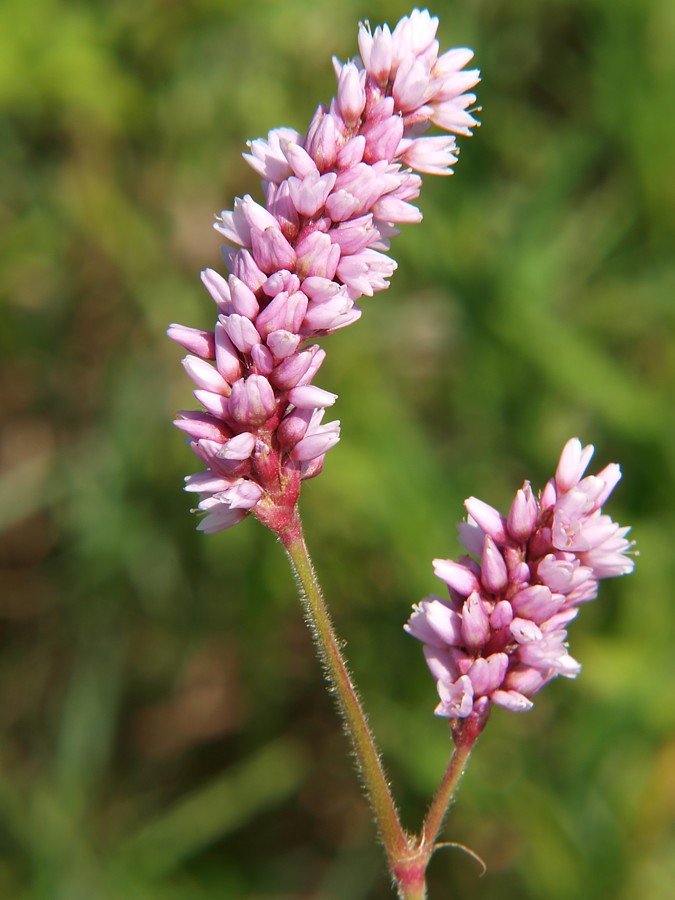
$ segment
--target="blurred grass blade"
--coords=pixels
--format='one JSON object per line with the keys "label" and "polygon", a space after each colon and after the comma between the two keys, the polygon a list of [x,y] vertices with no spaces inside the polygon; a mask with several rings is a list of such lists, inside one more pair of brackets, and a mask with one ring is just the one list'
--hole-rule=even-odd
{"label": "blurred grass blade", "polygon": [[235,767],[205,786],[195,790],[122,843],[113,858],[115,866],[133,870],[135,874],[151,878],[164,876],[223,836],[242,827],[257,815],[277,805],[294,792],[303,779],[306,767],[300,748],[290,741],[280,740],[267,745],[257,755]]}

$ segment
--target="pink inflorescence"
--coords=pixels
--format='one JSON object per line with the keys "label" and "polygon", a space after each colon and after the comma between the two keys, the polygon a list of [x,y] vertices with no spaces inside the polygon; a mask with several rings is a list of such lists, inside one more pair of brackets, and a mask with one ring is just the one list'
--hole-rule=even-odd
{"label": "pink inflorescence", "polygon": [[580,605],[596,598],[599,580],[632,572],[634,562],[627,554],[633,544],[626,538],[629,528],[619,526],[600,509],[621,477],[619,466],[611,463],[596,476],[583,476],[594,450],[592,446],[583,447],[578,439],[571,439],[564,448],[555,474],[537,499],[527,481],[517,493],[507,517],[475,497],[465,501],[469,519],[460,525],[460,540],[471,555],[457,561],[435,559],[434,572],[449,587],[450,599],[432,595],[416,605],[405,630],[423,643],[427,664],[437,683],[440,701],[435,714],[450,718],[464,718],[493,702],[515,712],[532,708],[530,697],[555,676],[576,677],[581,665],[568,654],[566,625],[577,616]]}
{"label": "pink inflorescence", "polygon": [[477,70],[462,70],[473,54],[468,49],[455,49],[438,56],[437,19],[417,8],[394,28],[360,26],[358,39],[361,56],[344,64],[334,60],[338,86],[330,107],[319,106],[305,136],[287,127],[270,131],[267,140],[254,140],[245,158],[263,180],[264,206],[247,196],[236,200],[232,211],[223,211],[214,226],[229,242],[224,251],[228,277],[207,268],[201,279],[218,307],[218,320],[213,332],[172,325],[167,334],[191,353],[183,361],[203,410],[180,413],[176,425],[190,436],[192,448],[207,469],[186,479],[186,490],[200,494],[199,509],[206,513],[198,528],[208,533],[232,526],[250,512],[277,531],[298,497],[300,481],[320,473],[326,452],[339,441],[339,423],[321,421],[337,396],[311,384],[326,354],[312,341],[353,323],[361,314],[355,302],[386,288],[397,263],[386,252],[399,224],[419,222],[422,214],[412,202],[420,194],[421,178],[416,172],[449,175],[458,156],[454,135],[422,136],[431,124],[447,132],[468,136],[477,123],[469,110],[476,97],[467,91],[479,81]]}

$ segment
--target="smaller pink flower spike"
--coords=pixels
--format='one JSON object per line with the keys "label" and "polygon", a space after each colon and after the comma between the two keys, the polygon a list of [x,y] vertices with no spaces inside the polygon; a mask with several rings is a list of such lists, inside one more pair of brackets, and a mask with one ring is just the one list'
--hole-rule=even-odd
{"label": "smaller pink flower spike", "polygon": [[518,491],[506,518],[491,506],[473,497],[465,502],[471,521],[460,526],[462,541],[475,559],[464,558],[461,563],[434,559],[434,572],[450,589],[450,601],[431,597],[416,606],[405,630],[424,644],[425,657],[441,698],[435,714],[449,718],[465,718],[491,702],[515,712],[532,709],[531,697],[555,676],[576,678],[582,666],[568,653],[566,625],[576,617],[580,605],[596,597],[600,579],[631,573],[634,565],[627,528],[618,526],[600,509],[621,476],[617,464],[607,466],[596,476],[583,476],[594,449],[573,438],[563,449],[555,476],[536,498],[528,482]]}
{"label": "smaller pink flower spike", "polygon": [[[213,478],[190,483],[202,485],[199,509],[207,514],[199,528],[208,533],[233,526],[249,512],[278,533],[290,522],[302,481],[320,473],[326,453],[339,441],[339,422],[321,423],[324,412],[336,396],[311,384],[326,354],[313,341],[355,323],[362,314],[357,301],[387,289],[397,265],[387,251],[398,225],[418,223],[423,216],[415,203],[421,191],[421,173],[449,175],[458,158],[455,134],[469,135],[476,122],[471,113],[479,72],[465,69],[473,53],[460,48],[439,55],[436,17],[416,8],[392,29],[359,26],[358,43],[362,55],[344,63],[333,60],[337,81],[336,96],[328,106],[319,105],[305,135],[290,128],[278,128],[250,143],[245,159],[262,180],[263,197],[259,201],[247,194],[218,215],[214,226],[228,244],[222,250],[228,273],[206,269],[200,277],[217,307],[218,320],[212,332],[172,324],[167,334],[192,354],[183,362],[196,387],[195,396],[207,412],[181,415],[176,425],[190,436],[192,449],[214,477],[237,475],[236,488],[212,490]],[[222,451],[240,434],[254,435],[254,447],[234,473],[223,461]],[[425,135],[435,125],[442,134]]]}

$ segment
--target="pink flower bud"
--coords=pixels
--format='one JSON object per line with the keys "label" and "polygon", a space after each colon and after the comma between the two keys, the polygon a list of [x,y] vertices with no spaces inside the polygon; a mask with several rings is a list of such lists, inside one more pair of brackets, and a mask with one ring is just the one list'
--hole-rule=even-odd
{"label": "pink flower bud", "polygon": [[302,179],[313,171],[317,171],[316,165],[307,151],[298,144],[292,144],[285,147],[284,150],[286,156],[295,176]]}
{"label": "pink flower bud", "polygon": [[480,584],[475,574],[469,569],[462,565],[451,560],[434,559],[433,562],[434,571],[437,577],[444,581],[450,588],[462,596],[467,597],[473,592],[480,589]]}
{"label": "pink flower bud", "polygon": [[555,476],[555,481],[559,491],[564,492],[568,491],[579,482],[594,452],[594,448],[591,444],[583,448],[578,438],[573,438],[567,442],[561,454]]}
{"label": "pink flower bud", "polygon": [[424,105],[433,96],[430,81],[430,69],[429,62],[413,56],[408,56],[399,67],[392,88],[392,93],[398,110],[405,112],[412,111]]}
{"label": "pink flower bud", "polygon": [[310,409],[323,408],[332,406],[337,398],[337,395],[329,392],[313,385],[297,386],[289,391],[288,398],[291,403],[298,408],[305,409]]}
{"label": "pink flower bud", "polygon": [[259,305],[256,297],[253,291],[242,281],[236,275],[230,275],[228,281],[231,297],[231,312],[244,316],[250,319],[254,319],[259,310]]}
{"label": "pink flower bud", "polygon": [[275,297],[270,302],[260,313],[256,321],[256,329],[265,340],[272,331],[282,330],[298,333],[308,307],[308,299],[302,291],[298,291],[289,296],[286,292],[282,292]]}
{"label": "pink flower bud", "polygon": [[366,138],[362,135],[356,135],[347,142],[340,150],[337,155],[337,165],[340,170],[346,171],[355,166],[363,160],[366,144]]}
{"label": "pink flower bud", "polygon": [[388,288],[388,280],[393,274],[397,267],[397,263],[389,257],[372,249],[366,249],[358,253],[343,257],[337,267],[337,275],[348,287],[358,295],[372,296],[375,292]]}
{"label": "pink flower bud", "polygon": [[305,436],[314,410],[296,408],[286,415],[281,421],[277,431],[277,436],[280,446],[285,449],[291,449]]}
{"label": "pink flower bud", "polygon": [[516,593],[511,599],[511,604],[517,616],[525,617],[539,623],[544,621],[558,611],[564,604],[565,600],[564,595],[552,593],[546,585],[531,585]]}
{"label": "pink flower bud", "polygon": [[242,461],[248,459],[252,454],[255,448],[256,442],[256,437],[251,433],[243,432],[231,438],[223,448],[218,453],[219,458],[228,461]]}
{"label": "pink flower bud", "polygon": [[293,242],[297,238],[300,219],[296,208],[291,197],[288,180],[284,180],[280,185],[268,184],[266,193],[268,207],[277,221],[282,234],[289,242]]}
{"label": "pink flower bud", "polygon": [[204,359],[215,359],[215,345],[213,333],[176,324],[171,324],[167,330],[167,336],[190,352]]}
{"label": "pink flower bud", "polygon": [[199,388],[221,394],[228,397],[230,393],[230,386],[220,373],[211,365],[207,362],[195,356],[186,356],[182,362],[188,375]]}
{"label": "pink flower bud", "polygon": [[499,688],[503,683],[508,667],[508,657],[506,653],[495,653],[485,658],[479,657],[475,660],[468,673],[474,687],[474,696],[486,695]]}
{"label": "pink flower bud", "polygon": [[231,267],[232,273],[242,280],[252,291],[257,291],[267,281],[267,275],[259,268],[249,250],[242,250],[233,255]]}
{"label": "pink flower bud", "polygon": [[308,132],[305,144],[305,148],[312,158],[320,172],[326,172],[335,166],[337,153],[339,146],[338,131],[334,117],[326,112],[324,107],[319,107]]}
{"label": "pink flower bud", "polygon": [[235,313],[221,319],[221,323],[226,334],[234,346],[243,353],[250,353],[252,347],[261,342],[261,337],[256,327],[249,319],[244,316]]}
{"label": "pink flower bud", "polygon": [[320,457],[338,442],[340,436],[339,421],[330,422],[325,425],[321,424],[325,410],[319,409],[313,412],[305,435],[295,446],[291,454],[291,458],[300,462],[305,462]]}
{"label": "pink flower bud", "polygon": [[301,340],[300,335],[282,329],[273,331],[269,333],[266,339],[266,343],[277,360],[282,360],[292,355],[296,350]]}
{"label": "pink flower bud", "polygon": [[263,231],[255,227],[251,227],[251,238],[253,253],[256,263],[263,272],[269,274],[281,269],[291,270],[295,265],[296,257],[294,249],[286,239],[275,221],[275,226],[267,228]]}
{"label": "pink flower bud", "polygon": [[452,168],[458,159],[455,136],[437,136],[411,139],[404,138],[398,148],[397,154],[405,165],[421,173],[444,176],[453,174]]}
{"label": "pink flower bud", "polygon": [[295,207],[300,214],[307,217],[313,216],[323,208],[327,198],[334,186],[337,177],[336,173],[330,173],[320,176],[316,168],[303,179],[293,177],[288,180],[289,193]]}
{"label": "pink flower bud", "polygon": [[240,379],[232,385],[232,393],[230,399],[230,409],[232,418],[240,424],[250,426],[260,426],[273,414],[276,404],[273,389],[265,377],[260,375],[251,375],[244,379]]}
{"label": "pink flower bud", "polygon": [[358,42],[362,60],[365,68],[374,80],[382,86],[386,85],[389,78],[392,62],[392,53],[393,53],[391,32],[388,25],[376,28],[373,35],[370,31],[367,23],[359,26]]}
{"label": "pink flower bud", "polygon": [[465,502],[465,506],[469,514],[476,524],[498,544],[502,544],[506,541],[505,521],[504,517],[493,507],[475,497],[470,497]]}
{"label": "pink flower bud", "polygon": [[216,367],[226,380],[230,384],[240,378],[242,373],[241,362],[237,349],[230,339],[224,326],[222,321],[219,321],[215,330],[215,347]]}
{"label": "pink flower bud", "polygon": [[364,109],[366,101],[365,84],[365,71],[360,72],[354,63],[347,63],[341,67],[338,80],[337,102],[340,113],[344,121],[350,128],[356,125]]}
{"label": "pink flower bud", "polygon": [[210,414],[222,420],[226,420],[229,415],[229,399],[219,394],[204,390],[198,389],[193,392],[195,397],[205,408]]}
{"label": "pink flower bud", "polygon": [[282,390],[288,390],[300,384],[308,384],[313,378],[325,358],[325,351],[321,350],[317,344],[306,350],[289,357],[277,366],[271,375],[271,382]]}
{"label": "pink flower bud", "polygon": [[249,142],[250,154],[244,154],[244,157],[251,167],[264,179],[271,182],[279,183],[291,174],[291,169],[281,147],[300,142],[302,136],[291,128],[279,128],[269,132],[267,141],[259,139]]}
{"label": "pink flower bud", "polygon": [[485,610],[479,593],[475,590],[465,601],[462,611],[462,621],[461,630],[463,641],[467,648],[474,650],[483,647],[487,640],[490,632],[489,618]]}
{"label": "pink flower bud", "polygon": [[524,543],[532,536],[538,517],[539,510],[529,482],[525,482],[522,489],[518,491],[509,511],[507,519],[507,528],[511,537],[518,542]]}
{"label": "pink flower bud", "polygon": [[494,608],[490,615],[490,624],[493,629],[498,631],[509,626],[514,618],[512,606],[507,600],[501,600],[496,603]]}
{"label": "pink flower bud", "polygon": [[230,289],[226,280],[214,270],[207,268],[201,272],[201,280],[218,306],[220,312],[227,314],[232,311],[230,303],[231,299]]}
{"label": "pink flower bud", "polygon": [[527,697],[514,690],[505,691],[503,690],[497,690],[492,693],[490,699],[496,704],[513,712],[522,712],[529,711],[534,705]]}
{"label": "pink flower bud", "polygon": [[251,349],[251,359],[252,365],[255,369],[255,373],[267,376],[273,371],[275,362],[272,353],[266,345],[262,344],[256,344]]}
{"label": "pink flower bud", "polygon": [[502,555],[491,537],[487,535],[484,541],[481,565],[481,581],[486,590],[494,594],[498,593],[504,589],[508,583],[508,573],[505,561]]}
{"label": "pink flower bud", "polygon": [[231,431],[218,419],[206,413],[194,411],[182,411],[178,414],[181,418],[175,420],[174,425],[196,440],[206,439],[222,443],[230,437]]}
{"label": "pink flower bud", "polygon": [[299,241],[296,247],[297,259],[296,271],[304,278],[311,276],[318,276],[333,280],[340,257],[340,248],[334,245],[326,234],[315,231]]}

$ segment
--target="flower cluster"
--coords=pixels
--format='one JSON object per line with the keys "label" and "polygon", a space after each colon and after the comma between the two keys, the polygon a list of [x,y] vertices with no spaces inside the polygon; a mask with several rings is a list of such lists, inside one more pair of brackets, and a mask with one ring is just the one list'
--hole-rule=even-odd
{"label": "flower cluster", "polygon": [[277,531],[297,499],[300,481],[320,473],[326,452],[339,441],[339,422],[322,423],[325,411],[337,397],[312,384],[326,353],[312,341],[354,322],[361,314],[355,302],[385,288],[397,265],[386,252],[399,224],[419,222],[422,214],[413,203],[421,188],[420,173],[450,174],[458,154],[454,135],[422,136],[430,125],[465,136],[477,123],[469,110],[476,97],[467,91],[478,82],[478,71],[462,69],[473,55],[469,49],[455,49],[440,55],[436,32],[438,20],[417,8],[391,31],[386,25],[371,32],[368,25],[361,25],[358,39],[361,56],[343,65],[334,59],[338,92],[329,107],[318,107],[306,135],[282,127],[251,143],[246,159],[263,180],[264,206],[247,195],[219,217],[215,226],[229,243],[224,249],[227,278],[208,268],[201,279],[218,307],[218,320],[212,332],[172,324],[167,334],[191,353],[183,362],[203,411],[180,412],[176,425],[190,437],[192,448],[207,469],[186,479],[186,489],[200,494],[199,509],[206,513],[198,528],[210,533],[232,526],[250,512]]}
{"label": "flower cluster", "polygon": [[507,517],[475,497],[465,502],[470,518],[460,526],[460,540],[471,555],[458,561],[435,559],[434,572],[449,587],[450,599],[431,595],[416,606],[405,630],[423,643],[428,667],[436,680],[440,701],[435,714],[450,718],[464,718],[490,701],[511,710],[524,711],[533,707],[530,697],[555,676],[576,677],[581,666],[568,654],[566,626],[577,615],[580,605],[596,598],[599,579],[630,573],[633,568],[627,531],[602,513],[602,506],[621,477],[619,466],[611,463],[596,476],[583,476],[594,450],[592,446],[583,447],[578,439],[571,439],[564,448],[555,474],[537,499],[527,481],[517,493]]}

